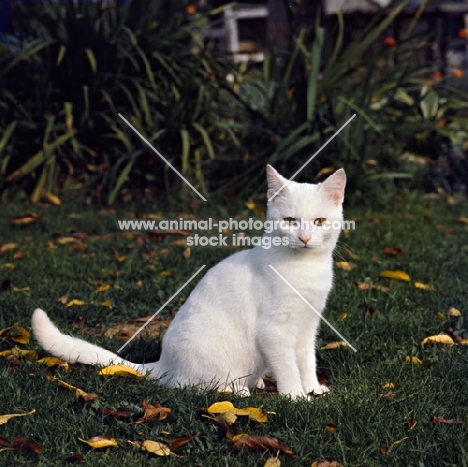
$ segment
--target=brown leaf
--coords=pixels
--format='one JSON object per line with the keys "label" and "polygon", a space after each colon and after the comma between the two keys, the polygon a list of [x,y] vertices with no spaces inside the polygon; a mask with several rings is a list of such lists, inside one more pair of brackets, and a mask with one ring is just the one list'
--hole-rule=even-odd
{"label": "brown leaf", "polygon": [[78,463],[79,462],[83,462],[84,460],[84,456],[81,454],[75,454],[73,455],[68,457],[64,459],[67,462],[74,462]]}
{"label": "brown leaf", "polygon": [[355,284],[358,289],[362,291],[371,289],[380,291],[384,292],[388,292],[389,288],[385,286],[374,285],[366,282],[360,282],[356,281]]}
{"label": "brown leaf", "polygon": [[291,448],[285,443],[281,441],[276,438],[268,436],[248,435],[239,439],[238,439],[231,444],[231,449],[238,451],[246,450],[251,451],[266,451],[283,452],[287,454],[292,454]]}
{"label": "brown leaf", "polygon": [[188,443],[192,441],[192,440],[200,435],[200,433],[195,433],[197,434],[189,435],[185,437],[178,438],[169,443],[168,447],[172,452],[178,449]]}
{"label": "brown leaf", "polygon": [[168,417],[171,413],[171,408],[162,407],[159,401],[153,404],[149,404],[145,401],[143,401],[144,414],[135,424],[144,423],[150,421],[156,417],[161,421]]}
{"label": "brown leaf", "polygon": [[26,253],[22,252],[16,252],[13,257],[14,260],[22,259],[26,257],[27,256]]}
{"label": "brown leaf", "polygon": [[400,255],[404,253],[402,249],[400,248],[384,248],[383,250],[383,254],[394,256]]}
{"label": "brown leaf", "polygon": [[392,401],[394,397],[394,393],[391,391],[388,392],[384,394],[379,394],[378,396],[378,400],[387,401]]}
{"label": "brown leaf", "polygon": [[106,408],[100,408],[99,411],[104,414],[109,415],[115,418],[130,418],[135,415],[135,414],[131,412],[119,411],[114,410]]}
{"label": "brown leaf", "polygon": [[311,467],[343,467],[343,465],[336,461],[319,460],[312,463]]}
{"label": "brown leaf", "polygon": [[18,450],[24,450],[29,452],[33,452],[37,454],[41,454],[43,451],[43,445],[40,443],[35,443],[31,444],[27,438],[23,437],[18,437],[13,440],[12,448]]}
{"label": "brown leaf", "polygon": [[11,219],[10,220],[10,224],[14,225],[18,225],[20,226],[29,224],[41,221],[43,218],[43,216],[38,216],[34,214],[24,214],[26,215],[15,217]]}
{"label": "brown leaf", "polygon": [[462,423],[462,421],[454,419],[445,419],[443,415],[441,416],[435,416],[435,415],[431,417],[430,422],[430,423],[435,424],[455,424]]}
{"label": "brown leaf", "polygon": [[0,437],[0,446],[7,446],[9,444],[8,439],[4,437]]}
{"label": "brown leaf", "polygon": [[453,340],[455,343],[460,344],[463,342],[463,338],[459,335],[454,332],[452,327],[448,327],[445,331]]}
{"label": "brown leaf", "polygon": [[0,246],[0,255],[1,255],[16,248],[17,248],[17,244],[13,243],[7,243]]}

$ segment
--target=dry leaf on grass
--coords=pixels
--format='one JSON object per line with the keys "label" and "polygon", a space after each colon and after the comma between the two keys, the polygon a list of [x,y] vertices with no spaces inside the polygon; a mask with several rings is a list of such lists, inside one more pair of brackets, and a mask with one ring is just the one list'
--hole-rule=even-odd
{"label": "dry leaf on grass", "polygon": [[171,454],[171,451],[168,446],[162,443],[155,441],[149,440],[145,440],[142,445],[142,449],[147,451],[158,456],[167,456]]}
{"label": "dry leaf on grass", "polygon": [[26,225],[37,222],[41,221],[43,218],[42,216],[38,216],[34,214],[27,214],[20,216],[10,219],[10,224],[19,226]]}
{"label": "dry leaf on grass", "polygon": [[332,350],[343,347],[349,347],[347,343],[343,341],[334,341],[326,344],[325,346],[321,347],[321,350]]}
{"label": "dry leaf on grass", "polygon": [[93,393],[87,393],[83,390],[57,378],[49,375],[48,379],[52,382],[56,382],[61,386],[72,391],[77,399],[81,399],[85,401],[91,401],[95,400],[98,396],[97,394]]}
{"label": "dry leaf on grass", "polygon": [[34,408],[33,410],[27,413],[21,414],[12,414],[0,415],[0,425],[6,424],[10,419],[18,417],[22,417],[26,416],[31,415],[37,411]]}
{"label": "dry leaf on grass", "polygon": [[132,368],[122,364],[117,364],[115,365],[111,365],[103,368],[99,371],[99,375],[111,376],[128,377],[143,377],[145,376]]}
{"label": "dry leaf on grass", "polygon": [[442,334],[443,335],[438,335],[430,336],[426,337],[422,342],[422,345],[450,345],[450,346],[454,345],[454,342],[452,338],[448,335]]}
{"label": "dry leaf on grass", "polygon": [[383,270],[379,275],[379,277],[408,282],[410,281],[410,277],[406,272],[399,270]]}
{"label": "dry leaf on grass", "polygon": [[62,368],[63,370],[68,371],[69,367],[69,366],[68,362],[63,361],[55,357],[46,357],[37,361],[37,363],[44,365],[45,365],[49,368],[54,366],[58,366]]}
{"label": "dry leaf on grass", "polygon": [[86,440],[79,438],[78,439],[84,443],[88,444],[88,445],[94,449],[97,449],[109,447],[118,447],[118,445],[117,441],[113,438],[105,436],[95,436],[91,438],[87,440]]}
{"label": "dry leaf on grass", "polygon": [[248,435],[236,440],[231,444],[231,449],[238,451],[246,450],[251,451],[259,451],[263,452],[266,451],[283,452],[287,454],[292,454],[291,448],[285,443],[281,441],[276,438],[268,436]]}
{"label": "dry leaf on grass", "polygon": [[335,264],[338,268],[348,272],[356,268],[357,266],[356,264],[348,262],[342,261],[338,262],[335,262]]}
{"label": "dry leaf on grass", "polygon": [[32,445],[26,437],[18,437],[14,439],[12,444],[12,448],[16,450],[24,450],[29,452],[33,452],[37,454],[42,454],[43,450],[43,445],[40,443],[32,443]]}
{"label": "dry leaf on grass", "polygon": [[343,465],[336,461],[319,460],[314,462],[311,465],[311,467],[343,467]]}
{"label": "dry leaf on grass", "polygon": [[389,288],[385,286],[374,285],[366,282],[360,282],[356,281],[355,284],[358,289],[362,291],[371,289],[380,291],[384,292],[388,292]]}
{"label": "dry leaf on grass", "polygon": [[265,462],[263,467],[281,467],[281,463],[279,458],[277,457],[269,457]]}
{"label": "dry leaf on grass", "polygon": [[456,308],[455,307],[451,307],[448,312],[448,315],[451,317],[461,317],[462,315],[460,311]]}
{"label": "dry leaf on grass", "polygon": [[17,248],[17,244],[13,243],[7,243],[0,246],[0,255],[1,255],[16,248]]}
{"label": "dry leaf on grass", "polygon": [[37,352],[33,350],[23,349],[21,349],[15,346],[14,348],[2,351],[0,351],[0,356],[7,358],[11,356],[18,357],[16,358],[23,357],[27,359],[27,360],[32,362],[37,360]]}
{"label": "dry leaf on grass", "polygon": [[66,304],[67,307],[76,306],[82,306],[88,304],[82,300],[74,299],[72,300]]}
{"label": "dry leaf on grass", "polygon": [[422,361],[418,358],[414,356],[406,356],[405,358],[405,362],[408,363],[412,363],[410,364],[417,365],[422,364]]}
{"label": "dry leaf on grass", "polygon": [[247,416],[251,419],[259,423],[266,423],[268,419],[268,413],[263,411],[261,408],[250,407],[244,408],[236,408],[231,402],[227,401],[213,403],[207,410],[210,413],[216,414],[220,414],[226,412],[232,413],[237,416]]}
{"label": "dry leaf on grass", "polygon": [[170,415],[172,410],[170,408],[164,407],[158,402],[153,404],[149,404],[145,401],[143,401],[144,415],[135,423],[138,424],[148,422],[152,420],[157,416],[159,421],[166,419]]}
{"label": "dry leaf on grass", "polygon": [[455,424],[462,423],[462,421],[454,419],[445,419],[443,415],[441,416],[435,416],[435,415],[431,417],[430,422],[430,423],[435,424]]}
{"label": "dry leaf on grass", "polygon": [[414,282],[414,286],[419,289],[429,291],[434,291],[437,289],[433,286],[428,284],[426,284],[419,282]]}
{"label": "dry leaf on grass", "polygon": [[[26,329],[19,326],[15,324],[15,325],[0,331],[0,337],[8,339],[16,343],[24,345],[28,344],[30,339],[29,333]],[[13,329],[14,333],[10,333]]]}
{"label": "dry leaf on grass", "polygon": [[195,434],[184,437],[177,438],[171,442],[170,442],[168,446],[171,451],[172,452],[187,444],[200,435],[200,433]]}

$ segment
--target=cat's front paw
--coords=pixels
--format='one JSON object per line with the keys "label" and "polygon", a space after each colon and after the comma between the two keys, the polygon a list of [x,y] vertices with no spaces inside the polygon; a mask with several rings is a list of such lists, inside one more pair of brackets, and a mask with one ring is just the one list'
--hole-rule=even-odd
{"label": "cat's front paw", "polygon": [[313,397],[316,396],[320,396],[324,395],[329,392],[329,388],[327,386],[323,385],[319,385],[319,386],[312,389],[313,390],[308,391],[308,395]]}

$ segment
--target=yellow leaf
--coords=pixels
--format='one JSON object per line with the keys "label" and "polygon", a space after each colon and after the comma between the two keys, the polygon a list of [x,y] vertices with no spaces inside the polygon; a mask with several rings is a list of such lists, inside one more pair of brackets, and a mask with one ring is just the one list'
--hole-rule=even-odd
{"label": "yellow leaf", "polygon": [[426,284],[420,282],[416,282],[415,281],[414,286],[419,289],[431,291],[435,291],[436,290],[434,286]]}
{"label": "yellow leaf", "polygon": [[82,306],[88,304],[85,302],[77,299],[73,299],[66,305],[67,307],[76,306]]}
{"label": "yellow leaf", "polygon": [[436,344],[445,345],[454,345],[454,342],[452,338],[448,335],[442,334],[444,335],[437,335],[426,337],[422,342],[423,345],[432,345]]}
{"label": "yellow leaf", "polygon": [[88,393],[81,389],[63,381],[55,377],[49,376],[48,379],[49,381],[56,382],[63,387],[72,391],[77,399],[81,398],[86,401],[96,400],[97,396],[97,395],[93,393]]}
{"label": "yellow leaf", "polygon": [[399,270],[384,270],[386,271],[382,271],[379,275],[379,277],[383,278],[387,278],[397,280],[409,282],[410,281],[410,277],[406,272]]}
{"label": "yellow leaf", "polygon": [[53,242],[49,240],[47,243],[48,248],[51,249],[56,249],[58,248]]}
{"label": "yellow leaf", "polygon": [[155,441],[149,440],[145,440],[142,445],[142,448],[147,451],[156,455],[161,456],[167,456],[171,454],[171,452],[168,446],[162,443]]}
{"label": "yellow leaf", "polygon": [[42,364],[48,366],[46,367],[58,366],[62,367],[64,369],[68,370],[69,364],[68,366],[68,362],[63,361],[55,357],[46,357],[37,361],[37,363]]}
{"label": "yellow leaf", "polygon": [[131,232],[122,232],[121,235],[123,238],[128,239],[132,239],[133,237],[133,233]]}
{"label": "yellow leaf", "polygon": [[268,414],[265,412],[260,408],[248,407],[247,410],[249,411],[248,415],[250,419],[259,423],[267,423],[268,419]]}
{"label": "yellow leaf", "polygon": [[451,317],[461,317],[462,315],[460,311],[454,307],[451,307],[448,312],[448,315]]}
{"label": "yellow leaf", "polygon": [[86,440],[79,438],[78,439],[84,443],[88,444],[91,448],[97,449],[109,447],[118,447],[117,441],[113,438],[108,437],[104,436],[95,436],[87,440]]}
{"label": "yellow leaf", "polygon": [[15,268],[15,267],[14,263],[5,263],[5,267],[10,270],[16,269]]}
{"label": "yellow leaf", "polygon": [[101,369],[99,375],[115,376],[126,377],[141,377],[145,376],[132,368],[122,364],[117,364],[115,365],[111,365]]}
{"label": "yellow leaf", "polygon": [[460,217],[459,219],[458,217],[458,221],[465,224],[468,224],[468,218],[464,217]]}
{"label": "yellow leaf", "polygon": [[61,245],[63,245],[75,242],[76,240],[78,240],[73,237],[59,237],[57,240],[57,242]]}
{"label": "yellow leaf", "polygon": [[103,284],[92,293],[99,293],[104,292],[110,289],[111,287],[111,285],[109,284]]}
{"label": "yellow leaf", "polygon": [[16,325],[14,325],[12,329],[14,329],[20,335],[16,336],[10,336],[10,339],[16,343],[25,345],[29,343],[30,338],[29,336],[29,332],[25,329]]}
{"label": "yellow leaf", "polygon": [[129,257],[124,255],[122,256],[117,256],[116,259],[119,263],[126,261],[128,258]]}
{"label": "yellow leaf", "polygon": [[157,275],[159,276],[162,277],[173,277],[173,275],[174,275],[172,271],[166,270],[161,272]]}
{"label": "yellow leaf", "polygon": [[342,313],[338,318],[338,320],[343,321],[350,316],[346,313]]}
{"label": "yellow leaf", "polygon": [[249,436],[247,433],[241,433],[239,434],[238,434],[233,437],[232,437],[231,441],[233,442],[238,440]]}
{"label": "yellow leaf", "polygon": [[228,412],[223,412],[219,414],[215,417],[215,420],[222,424],[224,424],[231,425],[235,423],[237,419],[237,417],[233,412],[227,411]]}
{"label": "yellow leaf", "polygon": [[0,415],[0,425],[6,424],[9,420],[13,418],[26,416],[31,415],[37,411],[34,408],[31,412],[22,414],[14,414]]}
{"label": "yellow leaf", "polygon": [[439,312],[437,313],[437,317],[440,321],[444,321],[445,319],[445,317],[443,313]]}
{"label": "yellow leaf", "polygon": [[391,382],[385,384],[381,387],[384,389],[391,389],[395,388],[395,384]]}
{"label": "yellow leaf", "polygon": [[348,255],[351,258],[356,260],[359,259],[359,256],[349,249],[345,248],[342,251]]}
{"label": "yellow leaf", "polygon": [[341,262],[335,262],[335,264],[338,268],[349,272],[355,268],[356,268],[356,264],[343,261],[339,261]]}
{"label": "yellow leaf", "polygon": [[184,248],[183,252],[183,256],[185,259],[189,259],[191,255],[191,251],[190,247],[185,247],[187,248]]}
{"label": "yellow leaf", "polygon": [[265,462],[263,467],[281,467],[281,463],[278,457],[269,457]]}
{"label": "yellow leaf", "polygon": [[49,192],[47,194],[46,192],[44,196],[48,202],[54,205],[59,205],[61,204],[61,200],[55,195]]}
{"label": "yellow leaf", "polygon": [[7,243],[0,246],[0,254],[3,254],[16,248],[17,248],[17,244],[13,243]]}
{"label": "yellow leaf", "polygon": [[16,357],[24,357],[29,361],[33,361],[37,360],[37,352],[33,350],[21,349],[17,347],[12,348],[14,349],[5,350],[0,352],[0,356],[7,357],[11,355],[15,356]]}
{"label": "yellow leaf", "polygon": [[342,347],[348,347],[348,345],[346,342],[342,341],[333,341],[335,342],[330,342],[321,348],[321,350],[329,350],[336,349]]}
{"label": "yellow leaf", "polygon": [[337,428],[337,426],[333,424],[327,424],[325,427],[325,429],[326,433],[331,434],[336,432]]}
{"label": "yellow leaf", "polygon": [[211,405],[207,410],[209,412],[214,414],[226,412],[233,412],[236,410],[234,406],[231,402],[227,401],[222,401],[224,402],[218,402]]}
{"label": "yellow leaf", "polygon": [[112,302],[110,300],[106,300],[99,303],[100,306],[112,308]]}
{"label": "yellow leaf", "polygon": [[416,365],[422,364],[422,361],[418,358],[414,356],[406,356],[405,358],[405,362],[410,363]]}
{"label": "yellow leaf", "polygon": [[464,338],[460,343],[462,345],[468,345],[468,338]]}

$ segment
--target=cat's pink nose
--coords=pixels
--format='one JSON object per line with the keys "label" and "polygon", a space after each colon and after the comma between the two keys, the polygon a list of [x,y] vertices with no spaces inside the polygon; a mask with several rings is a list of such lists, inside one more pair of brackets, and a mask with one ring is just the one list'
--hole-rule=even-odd
{"label": "cat's pink nose", "polygon": [[302,234],[299,236],[299,240],[305,244],[306,246],[308,242],[311,238],[311,236],[307,234]]}

